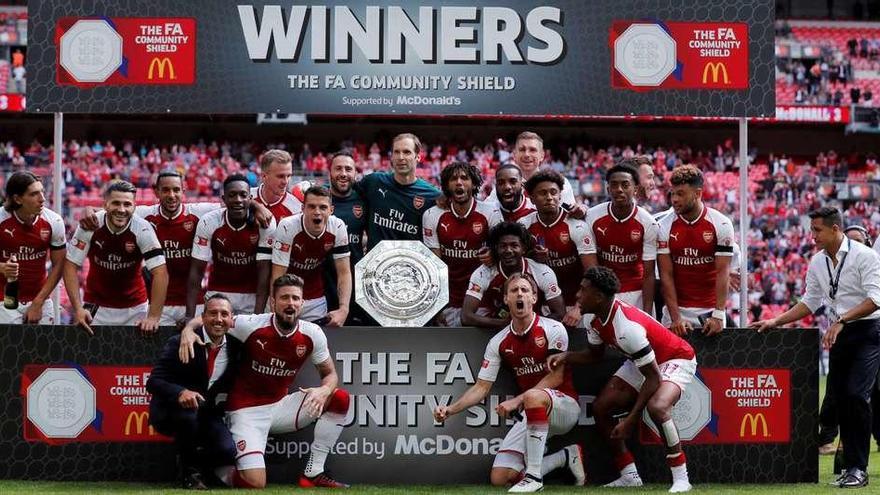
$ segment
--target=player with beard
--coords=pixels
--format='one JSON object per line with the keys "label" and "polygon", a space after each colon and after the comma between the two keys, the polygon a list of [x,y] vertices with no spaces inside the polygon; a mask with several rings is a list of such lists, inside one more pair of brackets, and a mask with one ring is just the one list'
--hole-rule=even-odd
{"label": "player with beard", "polygon": [[[300,487],[320,487],[343,488],[348,486],[334,480],[325,471],[326,458],[342,432],[344,419],[349,409],[350,397],[347,391],[338,387],[338,378],[325,335],[319,326],[299,319],[303,303],[303,279],[288,273],[275,280],[272,287],[274,313],[236,316],[227,335],[243,343],[237,375],[227,400],[227,423],[237,449],[236,471],[228,481],[234,486],[245,488],[263,488],[267,484],[264,454],[268,435],[292,433],[315,423],[314,436],[307,465],[299,480]],[[194,319],[181,331],[180,360],[187,363],[195,354],[195,345],[202,343],[194,331],[202,325],[201,319]],[[300,369],[307,361],[311,361],[321,377],[321,385],[288,393]]]}
{"label": "player with beard", "polygon": [[[10,310],[0,305],[0,324],[54,324],[54,304],[49,297],[61,278],[67,252],[64,221],[57,213],[44,207],[46,200],[42,183],[33,173],[25,171],[12,173],[6,184],[6,197],[4,206],[0,211],[0,229],[3,235],[0,240],[0,292],[5,292],[6,284],[11,280],[17,280],[19,285],[18,307]],[[47,271],[47,261],[51,262],[51,270]]]}
{"label": "player with beard", "polygon": [[490,228],[502,221],[500,213],[490,205],[476,200],[475,191],[479,190],[482,180],[476,167],[464,162],[454,162],[441,170],[440,181],[442,190],[449,203],[448,209],[435,206],[425,212],[423,219],[424,242],[449,268],[449,304],[438,316],[437,321],[440,326],[461,327],[461,309],[470,276],[480,264],[480,252],[485,250]]}
{"label": "player with beard", "polygon": [[[523,181],[528,181],[539,169],[544,160],[545,155],[543,139],[536,133],[529,131],[524,131],[517,136],[512,155],[514,164],[520,169]],[[561,191],[561,202],[571,208],[577,207],[573,190],[567,180],[565,180]],[[489,202],[497,202],[499,198],[497,194],[497,182],[495,188],[486,199]]]}
{"label": "player with beard", "polygon": [[[611,444],[615,464],[622,476],[605,487],[632,487],[643,485],[632,455],[627,449],[624,441],[637,426],[646,408],[666,447],[666,459],[672,473],[673,483],[669,493],[687,492],[691,489],[687,473],[686,460],[672,415],[672,410],[686,388],[693,381],[697,364],[694,351],[690,345],[640,309],[619,300],[615,296],[620,289],[620,282],[610,268],[598,266],[588,269],[578,292],[578,298],[583,312],[595,314],[587,330],[588,348],[582,351],[565,353],[550,356],[547,364],[551,371],[562,365],[581,365],[600,360],[607,345],[622,353],[627,359],[602,390],[593,404],[593,413],[602,436]],[[616,418],[625,411],[625,417],[618,422]]]}
{"label": "player with beard", "polygon": [[[354,273],[354,265],[364,257],[364,240],[367,221],[367,205],[355,187],[358,172],[352,155],[346,151],[340,151],[333,155],[330,162],[329,187],[332,196],[333,214],[345,223],[348,234],[350,254],[349,258],[351,273]],[[336,278],[335,261],[326,260],[324,270],[324,282],[327,288],[325,292],[329,309],[339,309],[338,292]],[[354,289],[348,303],[349,313],[345,325],[378,325],[375,321],[354,302]]]}
{"label": "player with beard", "polygon": [[731,221],[718,211],[704,205],[701,199],[703,176],[699,169],[688,164],[674,169],[670,180],[672,185],[672,203],[676,214],[667,216],[659,222],[658,247],[657,251],[660,276],[665,304],[661,321],[679,336],[691,331],[698,324],[707,335],[715,335],[725,327],[730,264],[733,253],[733,239],[734,233]]}
{"label": "player with beard", "polygon": [[[331,193],[323,187],[313,186],[306,191],[303,213],[287,217],[280,222],[276,230],[273,250],[271,280],[275,280],[285,273],[295,274],[305,280],[304,301],[300,316],[302,320],[315,322],[324,319],[327,326],[343,326],[348,315],[352,288],[352,274],[349,260],[350,252],[348,235],[343,221],[332,215]],[[339,308],[329,312],[323,282],[322,267],[327,259],[332,259],[335,267]]]}
{"label": "player with beard", "polygon": [[565,306],[556,275],[550,267],[525,257],[532,247],[532,238],[523,225],[511,222],[503,222],[490,229],[488,244],[492,261],[491,265],[480,265],[471,276],[462,306],[462,325],[500,329],[510,322],[509,313],[503,302],[502,286],[509,277],[517,273],[526,273],[534,279],[538,288],[538,309],[545,305],[550,318],[560,321],[565,312]]}
{"label": "player with beard", "polygon": [[585,221],[572,218],[560,205],[560,195],[565,179],[558,173],[552,170],[542,170],[534,174],[524,185],[538,210],[518,221],[528,229],[534,241],[533,258],[551,267],[555,273],[566,305],[566,314],[563,322],[571,326],[576,325],[580,319],[580,312],[576,305],[576,292],[584,271],[588,264],[588,256],[591,246]]}
{"label": "player with beard", "polygon": [[622,291],[617,298],[649,313],[653,312],[655,281],[655,267],[658,226],[649,212],[637,205],[635,200],[640,178],[637,170],[625,163],[610,168],[606,174],[607,192],[612,200],[593,207],[587,213],[588,233],[593,241],[589,243],[591,255],[591,264],[598,264],[612,269],[620,281]]}
{"label": "player with beard", "polygon": [[[128,182],[118,181],[109,185],[104,194],[104,211],[97,214],[101,227],[94,231],[86,231],[79,226],[70,242],[63,276],[65,285],[74,312],[74,323],[92,334],[91,325],[116,325],[123,326],[137,324],[142,332],[151,333],[157,331],[167,291],[168,274],[161,246],[151,225],[141,218],[134,215],[136,188]],[[87,256],[90,261],[82,303],[80,297],[78,271],[84,264]],[[144,265],[151,274],[151,288],[148,306],[146,287],[141,271]]]}
{"label": "player with beard", "polygon": [[208,263],[213,263],[207,286],[208,296],[219,291],[229,298],[237,315],[263,309],[268,299],[269,278],[271,267],[272,240],[276,225],[273,218],[268,228],[261,228],[250,213],[252,200],[246,178],[241,175],[231,175],[224,182],[223,202],[226,207],[211,212],[201,218],[197,225],[195,239],[192,246],[192,261],[189,272],[187,298],[187,316],[193,317],[202,287],[202,282]]}
{"label": "player with beard", "polygon": [[[501,165],[496,172],[495,177],[495,188],[494,192],[497,192],[497,202],[504,222],[515,222],[521,218],[528,215],[536,210],[530,199],[523,194],[523,185],[522,174],[520,170],[516,165],[511,164]],[[491,204],[491,196],[486,202]]]}
{"label": "player with beard", "polygon": [[415,176],[422,142],[415,135],[406,133],[397,135],[392,141],[392,172],[375,172],[364,177],[355,187],[369,207],[367,222],[367,250],[371,249],[383,240],[422,240],[422,218],[425,211],[434,205],[440,191],[426,181]]}
{"label": "player with beard", "polygon": [[292,171],[292,158],[287,151],[276,149],[266,151],[260,158],[261,178],[260,186],[251,188],[251,195],[255,201],[263,205],[271,211],[277,224],[283,218],[302,212],[302,202],[288,190]]}
{"label": "player with beard", "polygon": [[581,486],[586,481],[581,450],[577,444],[572,444],[550,455],[544,455],[547,439],[552,436],[564,435],[577,424],[580,410],[569,369],[559,365],[550,373],[546,365],[547,357],[568,350],[568,335],[564,326],[557,321],[540,316],[534,311],[538,300],[538,288],[528,275],[514,274],[502,286],[504,303],[509,309],[512,321],[489,341],[477,381],[461,397],[449,406],[438,405],[433,412],[435,420],[442,423],[450,417],[482,402],[488,394],[503,363],[514,372],[520,394],[499,404],[495,411],[503,418],[519,415],[523,410],[526,417],[515,423],[502,442],[491,471],[491,483],[496,486],[512,486],[508,492],[515,493],[534,492],[543,489],[543,476],[556,469],[567,466],[575,477],[575,485]]}

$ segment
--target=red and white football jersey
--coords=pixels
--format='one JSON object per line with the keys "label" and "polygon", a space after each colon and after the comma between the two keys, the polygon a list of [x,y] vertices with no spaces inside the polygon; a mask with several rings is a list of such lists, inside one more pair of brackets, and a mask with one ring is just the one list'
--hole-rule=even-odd
{"label": "red and white football jersey", "polygon": [[[568,350],[569,341],[566,329],[559,321],[536,315],[522,336],[514,333],[510,324],[493,337],[488,343],[478,378],[494,383],[503,363],[513,370],[520,392],[534,388],[548,373],[546,362],[549,355]],[[564,371],[564,380],[556,389],[577,400],[578,396],[574,388],[572,380],[571,367],[566,367]]]}
{"label": "red and white football jersey", "polygon": [[248,294],[256,293],[257,287],[257,261],[270,261],[271,257],[275,220],[265,230],[255,223],[251,225],[246,224],[237,229],[231,226],[227,220],[226,209],[222,208],[209,213],[200,219],[192,247],[192,257],[199,260],[212,263],[212,270],[210,274],[207,288],[211,291]]}
{"label": "red and white football jersey", "polygon": [[471,206],[465,216],[460,216],[450,209],[446,210],[435,205],[423,214],[423,241],[428,248],[440,250],[442,260],[449,267],[449,306],[457,308],[461,307],[470,277],[480,264],[478,253],[486,245],[489,230],[502,221],[500,212],[486,203],[473,200]]}
{"label": "red and white football jersey", "polygon": [[[503,221],[508,222],[515,222],[524,217],[536,211],[535,207],[529,198],[527,198],[524,191],[522,199],[518,206],[511,210],[505,209],[496,199],[495,203],[502,215]],[[488,198],[486,202],[491,204]]]}
{"label": "red and white football jersey", "polygon": [[698,308],[714,308],[716,303],[715,286],[716,275],[715,258],[719,256],[732,256],[734,232],[731,221],[717,210],[704,206],[702,211],[695,221],[688,222],[676,214],[668,215],[660,221],[657,248],[657,254],[669,254],[672,259],[674,282],[679,307]]}
{"label": "red and white football jersey", "polygon": [[127,227],[118,233],[111,232],[105,222],[106,213],[101,211],[96,214],[101,228],[94,231],[87,231],[78,226],[68,246],[67,259],[81,268],[87,256],[89,260],[89,268],[86,278],[83,300],[101,307],[116,308],[129,308],[147,302],[147,292],[141,271],[142,263],[149,271],[165,263],[162,249],[152,225],[138,216],[133,216]]}
{"label": "red and white football jersey", "polygon": [[163,216],[160,205],[140,206],[136,207],[136,214],[147,221],[154,227],[158,239],[162,247],[169,274],[169,280],[165,306],[182,306],[186,304],[186,298],[189,272],[192,259],[191,252],[199,219],[207,213],[223,206],[216,203],[197,203],[195,204],[182,204],[180,209],[176,215],[170,218]]}
{"label": "red and white football jersey", "polygon": [[690,344],[640,309],[615,299],[607,320],[603,322],[594,317],[588,329],[588,342],[593,345],[608,345],[620,351],[637,366],[641,367],[655,359],[658,365],[674,359],[692,359],[696,356]]}
{"label": "red and white football jersey", "polygon": [[592,239],[589,245],[589,252],[597,254],[599,264],[613,270],[621,283],[621,292],[640,291],[645,277],[644,261],[656,260],[658,226],[652,215],[642,208],[636,205],[629,215],[621,219],[616,218],[611,210],[611,201],[589,208],[586,219],[589,234]]}
{"label": "red and white football jersey", "polygon": [[251,194],[254,200],[261,204],[271,211],[277,224],[282,219],[302,212],[302,202],[289,192],[286,192],[283,198],[271,204],[266,201],[262,194],[262,185],[251,188]]}
{"label": "red and white football jersey", "polygon": [[[273,313],[254,315],[239,315],[234,318],[234,325],[227,334],[243,343],[236,376],[234,383],[228,395],[227,410],[233,411],[244,408],[275,403],[289,393],[289,389],[302,365],[309,360],[317,365],[331,358],[325,335],[319,326],[309,322],[299,320],[295,331],[285,337],[276,326]],[[297,411],[289,411],[293,416]]]}
{"label": "red and white football jersey", "polygon": [[298,214],[281,220],[276,230],[274,246],[272,252],[272,264],[287,267],[289,273],[295,274],[304,280],[303,298],[307,300],[324,297],[323,263],[330,255],[334,260],[351,256],[346,225],[341,219],[331,215],[326,223],[324,231],[316,237],[307,232],[303,224],[303,214]]}
{"label": "red and white football jersey", "polygon": [[[64,249],[66,244],[64,220],[54,211],[44,208],[41,214],[31,223],[24,223],[14,212],[10,213],[4,208],[0,208],[0,261],[7,262],[11,256],[15,254],[19,268],[19,301],[25,304],[33,300],[42,288],[47,277],[48,250]],[[6,277],[0,274],[0,292],[5,291]]]}
{"label": "red and white football jersey", "polygon": [[576,301],[576,295],[585,271],[580,257],[589,253],[590,239],[587,233],[587,224],[583,221],[571,218],[564,210],[560,209],[559,214],[551,224],[545,224],[540,220],[537,211],[519,220],[521,224],[525,226],[532,236],[535,243],[545,247],[548,251],[548,264],[554,271],[558,280],[567,306],[573,305]]}
{"label": "red and white football jersey", "polygon": [[[504,304],[502,290],[504,283],[511,274],[505,274],[497,264],[492,266],[480,265],[471,276],[466,294],[481,301],[480,308],[486,311],[490,316],[499,317],[503,313],[507,313],[508,309]],[[562,295],[555,273],[551,268],[528,258],[522,258],[522,268],[516,273],[528,273],[535,281],[539,290],[538,302],[536,307],[541,307],[544,303]]]}

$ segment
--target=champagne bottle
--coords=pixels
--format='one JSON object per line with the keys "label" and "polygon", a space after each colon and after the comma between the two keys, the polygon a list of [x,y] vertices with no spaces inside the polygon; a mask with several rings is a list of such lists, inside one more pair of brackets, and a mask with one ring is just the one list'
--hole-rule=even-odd
{"label": "champagne bottle", "polygon": [[[19,308],[19,301],[18,297],[19,291],[19,284],[17,277],[7,279],[4,295],[4,308],[12,310]],[[9,258],[7,262],[14,263],[18,260],[14,255]]]}

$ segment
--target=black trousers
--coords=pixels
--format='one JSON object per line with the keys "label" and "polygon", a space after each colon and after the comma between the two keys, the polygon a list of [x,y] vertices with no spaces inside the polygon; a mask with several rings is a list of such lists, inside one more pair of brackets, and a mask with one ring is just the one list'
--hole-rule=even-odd
{"label": "black trousers", "polygon": [[[825,445],[834,441],[839,432],[839,424],[837,407],[834,392],[834,388],[829,383],[826,387],[825,395],[823,399],[819,413],[819,421],[820,425],[819,436],[819,445]],[[871,399],[872,419],[872,433],[875,441],[880,447],[880,374],[878,374],[878,380],[874,387]]]}
{"label": "black trousers", "polygon": [[[223,416],[215,412],[209,412],[201,413],[202,409],[185,409],[178,407],[174,407],[161,423],[153,425],[158,432],[174,438],[174,442],[180,456],[180,461],[184,476],[197,471],[204,467],[215,467],[234,464],[236,453],[235,447],[231,434],[223,420]],[[199,448],[203,449],[199,456]]]}
{"label": "black trousers", "polygon": [[867,469],[872,426],[871,409],[871,398],[880,365],[880,320],[862,320],[846,324],[837,339],[831,350],[829,368],[829,385],[833,388],[838,414],[841,438],[844,445],[843,468],[852,468]]}

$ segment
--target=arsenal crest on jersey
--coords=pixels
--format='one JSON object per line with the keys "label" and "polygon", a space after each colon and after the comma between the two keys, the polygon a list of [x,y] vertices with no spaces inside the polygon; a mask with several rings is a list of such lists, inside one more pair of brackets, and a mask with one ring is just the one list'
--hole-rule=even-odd
{"label": "arsenal crest on jersey", "polygon": [[136,244],[134,242],[130,241],[126,241],[124,245],[124,249],[125,249],[127,253],[132,253],[134,252],[136,248]]}
{"label": "arsenal crest on jersey", "polygon": [[183,228],[188,232],[192,232],[194,228],[195,225],[193,221],[187,221],[183,223]]}
{"label": "arsenal crest on jersey", "polygon": [[560,233],[559,237],[560,241],[564,244],[568,243],[570,241],[570,237],[569,233],[565,232],[561,233]]}
{"label": "arsenal crest on jersey", "polygon": [[534,339],[534,341],[536,346],[540,348],[544,348],[546,344],[546,338],[543,336],[539,336]]}
{"label": "arsenal crest on jersey", "polygon": [[706,243],[711,243],[714,237],[712,232],[710,231],[704,231],[702,235],[703,239]]}
{"label": "arsenal crest on jersey", "polygon": [[472,225],[472,229],[474,233],[474,234],[478,235],[482,233],[483,229],[483,224],[480,222],[474,222]]}
{"label": "arsenal crest on jersey", "polygon": [[416,209],[420,209],[424,206],[425,202],[424,198],[420,196],[414,196],[413,199],[413,204]]}
{"label": "arsenal crest on jersey", "polygon": [[363,214],[363,207],[360,205],[355,205],[353,206],[352,207],[352,214],[353,214],[355,218],[361,218]]}
{"label": "arsenal crest on jersey", "polygon": [[50,229],[41,229],[40,232],[40,236],[41,240],[46,241],[50,238],[51,233]]}
{"label": "arsenal crest on jersey", "polygon": [[297,357],[301,358],[306,354],[307,350],[307,346],[303,344],[298,344],[296,347],[295,352],[296,350]]}
{"label": "arsenal crest on jersey", "polygon": [[251,244],[254,245],[255,245],[258,243],[259,239],[259,235],[257,234],[252,234],[249,239]]}
{"label": "arsenal crest on jersey", "polygon": [[639,241],[642,235],[640,231],[636,229],[631,231],[630,236],[632,241],[635,242]]}

